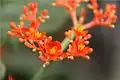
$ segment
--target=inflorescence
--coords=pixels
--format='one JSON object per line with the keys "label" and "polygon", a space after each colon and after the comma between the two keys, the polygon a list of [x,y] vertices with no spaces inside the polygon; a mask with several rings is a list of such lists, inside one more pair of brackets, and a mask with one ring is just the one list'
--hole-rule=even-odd
{"label": "inflorescence", "polygon": [[[113,4],[107,4],[104,13],[102,9],[99,9],[99,7],[96,0],[90,0],[91,2],[91,4],[88,4],[87,7],[93,11],[94,16],[93,20],[88,23],[84,24],[86,9],[84,8],[82,9],[79,20],[76,20],[76,8],[81,5],[79,4],[82,2],[88,2],[89,0],[57,0],[51,4],[54,6],[60,6],[65,7],[65,8],[70,14],[73,20],[73,24],[78,24],[80,25],[75,25],[69,30],[65,32],[65,36],[69,39],[70,43],[68,48],[66,52],[63,51],[61,43],[58,41],[57,40],[55,41],[52,40],[52,36],[48,36],[47,37],[46,32],[39,32],[38,29],[41,24],[45,22],[45,20],[49,19],[48,12],[46,9],[42,11],[40,15],[37,18],[36,14],[38,10],[37,7],[37,3],[35,2],[28,3],[28,5],[23,7],[23,11],[24,13],[20,15],[20,21],[19,25],[17,25],[13,22],[10,22],[10,27],[13,29],[10,31],[8,31],[8,35],[11,36],[19,37],[19,42],[25,43],[24,44],[25,46],[32,49],[33,53],[34,52],[38,51],[39,55],[38,58],[43,61],[44,61],[45,64],[49,64],[50,61],[55,61],[62,60],[66,58],[73,60],[75,56],[76,57],[82,57],[88,59],[89,59],[88,53],[89,54],[93,52],[93,49],[89,47],[88,48],[89,40],[92,35],[88,33],[88,30],[84,30],[98,25],[107,26],[112,28],[116,27],[112,24],[116,21],[117,17],[116,12],[116,6]],[[31,24],[27,26],[25,24],[25,21],[27,21]],[[74,34],[75,38],[71,36]]]}

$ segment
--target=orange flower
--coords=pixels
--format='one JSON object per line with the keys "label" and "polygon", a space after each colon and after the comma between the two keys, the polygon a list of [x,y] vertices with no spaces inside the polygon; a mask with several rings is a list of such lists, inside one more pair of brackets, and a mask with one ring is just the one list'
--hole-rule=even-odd
{"label": "orange flower", "polygon": [[57,60],[57,59],[62,52],[61,48],[62,50],[61,45],[61,43],[57,41],[56,41],[54,42],[45,43],[45,51],[44,55],[50,60]]}
{"label": "orange flower", "polygon": [[[75,28],[72,28],[72,30],[74,33],[76,37],[74,41],[72,41],[72,42],[69,46],[68,50],[67,51],[69,52],[66,52],[67,56],[66,57],[70,59],[72,59],[76,56],[80,56],[88,59],[90,58],[86,55],[92,52],[94,50],[91,48],[87,47],[87,46],[89,43],[88,39],[92,38],[91,37],[91,35],[87,33],[89,32],[87,30],[83,30],[83,28],[79,26]],[[68,34],[67,37],[71,36],[72,35]]]}
{"label": "orange flower", "polygon": [[43,46],[43,50],[39,52],[41,53],[40,54],[39,59],[45,62],[46,65],[47,63],[48,65],[49,61],[54,60],[52,61],[61,60],[63,59],[62,54],[63,54],[61,46],[61,43],[57,41],[53,42],[48,40],[47,42],[47,39],[43,45],[45,46]]}
{"label": "orange flower", "polygon": [[73,31],[76,37],[84,37],[87,33],[88,35],[88,31],[86,30],[82,30],[84,29],[80,26],[79,26],[75,28],[72,28]]}
{"label": "orange flower", "polygon": [[67,53],[68,57],[69,58],[78,56],[76,57],[80,57],[80,56],[85,58],[88,59],[89,59],[88,53],[89,55],[93,50],[93,49],[86,46],[88,43],[89,45],[89,42],[83,39],[77,38],[76,38],[74,42],[73,41],[72,45],[69,45],[69,48]]}
{"label": "orange flower", "polygon": [[91,38],[91,36],[92,35],[88,34],[88,31],[83,29],[81,26],[77,26],[76,28],[72,28],[72,30],[70,30],[67,32],[65,32],[66,37],[68,37],[71,41],[72,39],[72,31],[75,35],[75,37],[80,38],[85,37],[87,39]]}

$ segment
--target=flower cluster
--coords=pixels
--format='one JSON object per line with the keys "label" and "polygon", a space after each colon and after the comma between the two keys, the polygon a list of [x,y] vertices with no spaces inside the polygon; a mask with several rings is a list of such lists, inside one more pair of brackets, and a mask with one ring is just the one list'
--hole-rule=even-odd
{"label": "flower cluster", "polygon": [[72,11],[76,10],[76,9],[79,5],[81,2],[88,2],[88,0],[56,0],[56,2],[52,3],[53,6],[57,6],[55,5],[60,6],[61,6],[65,7],[68,11]]}
{"label": "flower cluster", "polygon": [[103,9],[99,9],[99,7],[96,0],[91,0],[91,4],[88,4],[88,8],[92,9],[94,15],[93,22],[94,24],[91,26],[98,25],[102,25],[113,28],[116,27],[113,25],[114,21],[115,23],[117,18],[116,11],[116,5],[114,4],[106,4],[105,8],[105,12],[103,12]]}
{"label": "flower cluster", "polygon": [[[84,8],[82,8],[79,20],[78,19],[78,23],[83,25],[84,27],[84,29],[86,29],[99,25],[106,26],[112,28],[113,28],[116,26],[112,24],[115,22],[116,22],[117,18],[116,11],[116,5],[114,4],[106,4],[105,8],[105,12],[103,9],[99,9],[99,4],[98,6],[97,0],[90,0],[92,2],[86,6],[93,11],[94,17],[92,21],[88,23],[84,24],[86,9]],[[57,1],[52,4],[55,6],[61,6],[67,9],[67,10],[70,14],[73,20],[74,22],[76,18],[76,14],[75,16],[77,6],[81,4],[80,3],[84,2],[88,2],[89,0],[55,0]]]}
{"label": "flower cluster", "polygon": [[[70,29],[67,33],[66,31],[65,34],[71,41],[71,45],[70,43],[69,47],[67,51],[67,54],[68,58],[73,59],[75,55],[75,57],[80,57],[80,56],[85,58],[88,59],[89,59],[89,58],[88,54],[92,53],[93,49],[88,47],[87,45],[89,44],[88,38],[89,40],[91,38],[91,34],[90,33],[89,35],[87,30],[82,30],[84,29],[80,26],[75,27],[77,28],[72,28],[71,32]],[[71,38],[72,34],[72,32],[75,34],[76,38],[74,40]]]}
{"label": "flower cluster", "polygon": [[[116,21],[117,17],[115,14],[116,12],[116,6],[107,4],[106,7],[106,11],[104,14],[102,10],[98,10],[98,5],[96,1],[97,0],[91,0],[92,5],[88,3],[88,7],[93,10],[94,14],[95,17],[94,17],[93,21],[87,24],[84,24],[85,13],[85,9],[82,9],[81,15],[79,19],[78,23],[82,25],[83,26],[78,25],[71,28],[71,30],[65,32],[65,36],[69,39],[70,43],[68,48],[66,52],[63,51],[63,49],[62,44],[58,41],[57,40],[55,41],[52,40],[52,36],[48,36],[47,37],[46,32],[39,32],[38,27],[39,27],[41,23],[45,22],[45,20],[49,18],[47,10],[43,10],[40,15],[40,16],[37,17],[36,15],[37,11],[37,3],[35,2],[28,3],[28,6],[24,6],[23,9],[23,11],[24,13],[20,15],[20,21],[19,25],[17,25],[13,22],[10,23],[10,28],[11,26],[12,30],[7,32],[9,36],[14,36],[19,37],[19,42],[23,42],[24,43],[26,47],[31,48],[33,52],[34,52],[38,51],[39,55],[38,58],[43,61],[46,63],[44,64],[49,64],[50,61],[55,61],[62,60],[66,58],[70,59],[74,59],[74,57],[82,57],[88,59],[90,59],[89,58],[88,54],[92,53],[93,49],[89,47],[88,48],[89,41],[88,41],[91,37],[91,33],[90,35],[86,29],[96,25],[105,25],[111,27],[112,23]],[[82,2],[86,2],[89,0],[56,0],[56,2],[52,4],[54,5],[63,6],[70,12],[74,12],[78,5]],[[25,21],[27,21],[31,24],[28,26],[25,25]],[[71,18],[74,19],[73,22],[77,23],[75,19],[76,19],[75,16],[71,16],[75,18]],[[111,11],[110,9],[112,9],[112,13]],[[74,35],[75,37],[75,38],[73,37]],[[105,21],[104,19],[105,17]]]}

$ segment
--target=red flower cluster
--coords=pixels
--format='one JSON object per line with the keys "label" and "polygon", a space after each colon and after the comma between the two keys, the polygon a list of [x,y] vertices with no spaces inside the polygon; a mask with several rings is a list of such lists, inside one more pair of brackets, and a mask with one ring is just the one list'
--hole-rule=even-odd
{"label": "red flower cluster", "polygon": [[[23,9],[24,14],[21,14],[20,17],[20,23],[18,26],[13,22],[10,23],[10,27],[13,29],[7,33],[11,36],[15,36],[19,37],[19,42],[24,42],[25,46],[32,49],[33,52],[38,51],[39,53],[39,59],[45,62],[45,64],[49,64],[49,61],[53,61],[62,60],[65,58],[72,59],[75,57],[83,57],[87,59],[89,59],[89,58],[88,54],[92,53],[93,49],[88,47],[89,41],[87,40],[91,38],[91,36],[86,29],[86,28],[90,28],[92,26],[99,25],[103,25],[108,26],[113,28],[112,23],[116,21],[117,17],[115,14],[116,12],[116,6],[114,5],[107,4],[105,13],[100,9],[99,11],[98,9],[98,5],[96,1],[97,0],[91,0],[92,5],[88,3],[88,7],[93,10],[94,14],[95,17],[94,17],[93,21],[87,24],[83,24],[85,16],[85,9],[82,9],[81,15],[78,22],[82,25],[82,27],[80,26],[72,27],[72,29],[67,32],[65,32],[66,37],[69,38],[70,42],[69,47],[67,50],[67,52],[63,52],[61,43],[58,41],[52,41],[52,37],[50,36],[46,36],[46,32],[39,32],[38,29],[41,23],[45,22],[46,21],[44,20],[49,18],[47,10],[43,10],[40,15],[41,16],[36,17],[37,9],[37,3],[35,2],[29,3],[28,6],[24,6]],[[67,10],[71,12],[74,11],[79,4],[79,3],[84,2],[89,0],[56,0],[56,2],[52,5],[64,6]],[[73,21],[76,25],[76,21],[77,21],[74,13],[72,16],[74,20]],[[28,26],[27,26],[24,24],[26,20],[27,21],[31,24]],[[73,39],[73,36],[75,36],[75,39]]]}
{"label": "red flower cluster", "polygon": [[[84,22],[86,10],[85,8],[82,9],[79,20],[78,22],[84,26],[84,29],[90,28],[95,26],[100,25],[109,27],[114,28],[115,26],[113,25],[114,21],[115,23],[117,19],[116,10],[116,5],[114,4],[106,4],[106,7],[104,12],[103,13],[103,9],[99,9],[99,5],[97,4],[97,0],[90,0],[91,1],[91,2],[92,3],[87,5],[89,9],[93,10],[94,17],[92,21],[86,24],[83,24]],[[75,17],[76,17],[74,13],[76,13],[76,9],[78,5],[80,5],[81,2],[88,2],[89,0],[56,0],[56,2],[52,3],[54,4],[52,5],[61,6],[67,9],[71,16],[74,22]]]}
{"label": "red flower cluster", "polygon": [[[79,56],[80,58],[80,56],[85,58],[88,59],[89,59],[89,56],[87,54],[91,53],[93,50],[94,49],[90,48],[87,46],[89,43],[88,39],[92,38],[91,37],[91,35],[87,33],[89,32],[87,30],[83,30],[83,28],[79,26],[75,28],[72,28],[72,30],[67,32],[65,32],[65,34],[71,41],[71,45],[70,43],[69,47],[67,51],[67,55],[69,59],[70,58],[73,59],[75,55],[76,56]],[[72,40],[71,35],[72,37],[72,31],[74,33],[76,37],[75,40]]]}
{"label": "red flower cluster", "polygon": [[114,21],[115,23],[117,19],[116,10],[116,5],[114,4],[106,4],[105,11],[104,13],[102,9],[99,9],[99,7],[97,3],[97,0],[91,0],[91,4],[88,4],[88,8],[92,9],[93,11],[94,16],[93,23],[95,23],[91,26],[98,25],[100,25],[107,26],[112,28],[116,27],[113,25]]}
{"label": "red flower cluster", "polygon": [[[21,14],[20,19],[20,25],[16,26],[15,23],[11,22],[10,25],[12,29],[11,31],[8,31],[8,34],[11,36],[18,36],[19,38],[19,42],[24,42],[24,43],[28,48],[32,48],[32,50],[33,52],[38,51],[40,55],[39,58],[39,59],[43,61],[47,64],[48,64],[50,60],[56,61],[57,60],[63,60],[65,58],[69,58],[71,56],[82,56],[86,58],[86,54],[90,53],[91,52],[92,52],[91,48],[85,47],[86,42],[88,45],[88,42],[86,41],[88,38],[87,31],[83,31],[79,28],[81,27],[77,27],[77,29],[72,29],[74,32],[76,36],[76,38],[74,42],[70,46],[68,50],[69,51],[64,53],[62,50],[61,43],[57,41],[52,41],[52,37],[51,36],[47,37],[45,32],[38,32],[38,27],[40,26],[41,22],[43,22],[47,17],[47,12],[48,14],[47,10],[43,10],[41,14],[37,19],[36,17],[37,7],[37,3],[32,2],[34,3],[29,3],[28,6],[24,6],[23,10],[24,14]],[[30,26],[26,27],[24,24],[24,21],[28,21],[30,22]],[[29,12],[28,7],[30,10]],[[79,37],[84,37],[82,38]],[[70,34],[69,36],[71,36]]]}

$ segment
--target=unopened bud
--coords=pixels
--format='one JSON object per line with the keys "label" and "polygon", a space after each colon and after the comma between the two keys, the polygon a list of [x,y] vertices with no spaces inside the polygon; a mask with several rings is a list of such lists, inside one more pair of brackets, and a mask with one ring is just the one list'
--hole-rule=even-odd
{"label": "unopened bud", "polygon": [[88,45],[89,43],[89,41],[85,41],[85,44]]}
{"label": "unopened bud", "polygon": [[68,56],[67,58],[71,60],[75,59],[74,58],[73,56]]}
{"label": "unopened bud", "polygon": [[58,57],[58,60],[63,60],[63,57]]}
{"label": "unopened bud", "polygon": [[41,18],[41,22],[44,23],[46,21],[42,19]]}
{"label": "unopened bud", "polygon": [[46,62],[43,64],[43,68],[44,68],[51,63],[47,62]]}
{"label": "unopened bud", "polygon": [[20,38],[19,37],[19,42],[24,42],[24,39]]}
{"label": "unopened bud", "polygon": [[56,3],[54,2],[53,1],[52,6],[56,6]]}
{"label": "unopened bud", "polygon": [[91,58],[88,56],[85,57],[89,60]]}
{"label": "unopened bud", "polygon": [[36,52],[36,51],[35,47],[33,50],[32,48],[32,52]]}
{"label": "unopened bud", "polygon": [[111,28],[115,28],[115,25],[111,25]]}
{"label": "unopened bud", "polygon": [[51,17],[49,16],[45,16],[46,19],[49,19]]}

